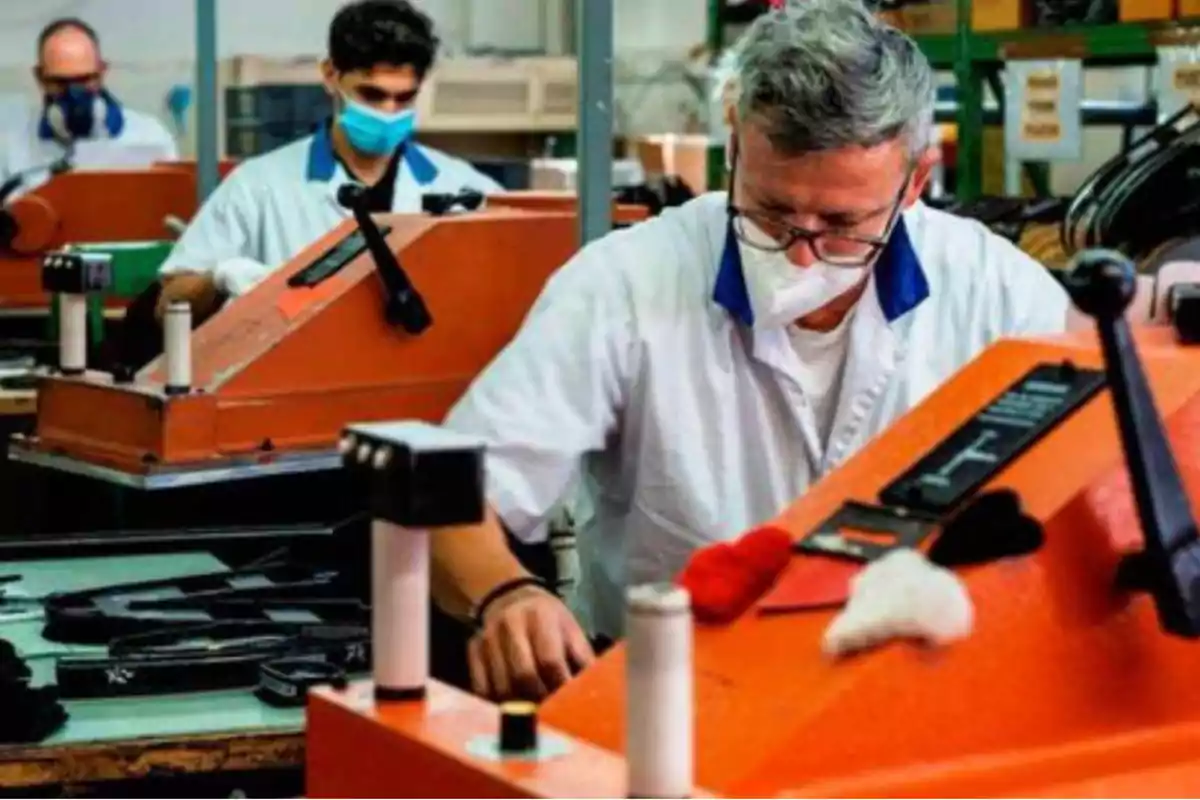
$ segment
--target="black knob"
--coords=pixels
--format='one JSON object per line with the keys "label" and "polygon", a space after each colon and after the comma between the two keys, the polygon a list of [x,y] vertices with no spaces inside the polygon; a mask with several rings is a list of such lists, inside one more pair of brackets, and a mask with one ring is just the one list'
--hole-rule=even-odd
{"label": "black knob", "polygon": [[339,204],[348,209],[352,210],[356,208],[365,198],[367,190],[364,185],[352,183],[348,183],[341,186],[337,192],[337,200]]}
{"label": "black knob", "polygon": [[537,720],[535,703],[520,701],[512,701],[501,704],[500,708],[501,718],[500,722],[499,751],[507,754],[524,753],[537,749]]}
{"label": "black knob", "polygon": [[1121,253],[1109,250],[1095,249],[1081,252],[1073,261],[1064,278],[1063,283],[1075,305],[1084,313],[1093,317],[1113,319],[1122,315],[1131,302],[1136,291],[1136,271],[1131,261]]}

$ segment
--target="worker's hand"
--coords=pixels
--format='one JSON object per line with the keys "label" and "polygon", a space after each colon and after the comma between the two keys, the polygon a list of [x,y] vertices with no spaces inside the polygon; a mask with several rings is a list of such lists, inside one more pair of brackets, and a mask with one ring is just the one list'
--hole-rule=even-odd
{"label": "worker's hand", "polygon": [[162,289],[156,309],[156,317],[161,321],[169,304],[185,300],[191,306],[193,318],[201,319],[209,315],[217,305],[219,298],[218,290],[210,272],[184,272],[162,277]]}
{"label": "worker's hand", "polygon": [[586,636],[569,610],[556,596],[536,587],[525,587],[499,600],[488,609],[481,630],[470,640],[468,654],[473,690],[479,695],[497,700],[517,698],[540,700],[571,678],[573,674],[592,662],[594,655]]}

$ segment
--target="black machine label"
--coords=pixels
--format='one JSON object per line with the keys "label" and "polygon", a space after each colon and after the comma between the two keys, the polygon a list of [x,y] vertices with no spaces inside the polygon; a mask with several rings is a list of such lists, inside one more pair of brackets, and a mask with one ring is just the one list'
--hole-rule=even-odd
{"label": "black machine label", "polygon": [[1064,421],[1103,387],[1105,380],[1103,371],[1079,368],[1069,363],[1037,365],[880,492],[883,504],[940,515],[952,509],[1000,472],[1025,450]]}
{"label": "black machine label", "polygon": [[[315,261],[294,274],[287,280],[290,287],[311,287],[319,284],[345,267],[365,251],[367,246],[362,230],[357,228],[336,244]],[[379,225],[381,234],[385,236],[391,231],[391,226]]]}

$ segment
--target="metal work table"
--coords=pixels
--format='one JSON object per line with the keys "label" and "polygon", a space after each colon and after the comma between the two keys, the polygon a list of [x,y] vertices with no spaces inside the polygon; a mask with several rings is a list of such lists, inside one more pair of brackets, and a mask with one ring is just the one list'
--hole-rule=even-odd
{"label": "metal work table", "polygon": [[217,466],[190,467],[186,466],[157,468],[142,474],[134,474],[108,467],[93,464],[67,456],[48,453],[31,448],[16,438],[8,447],[8,458],[13,461],[65,473],[99,480],[114,485],[144,490],[173,489],[219,484],[256,478],[303,474],[339,470],[342,465],[341,456],[334,450],[327,450],[275,455],[269,458],[256,457],[232,458]]}
{"label": "metal work table", "polygon": [[[0,787],[7,789],[42,786],[66,787],[150,777],[188,776],[300,767],[303,761],[303,709],[276,709],[259,702],[249,691],[228,691],[120,699],[65,702],[70,718],[60,731],[39,744],[0,746]],[[219,571],[225,566],[206,553],[182,553],[169,555],[4,563],[3,572],[23,575],[19,588],[36,597],[51,591],[76,590],[128,581],[177,577]],[[91,649],[48,642],[41,635],[41,619],[0,622],[0,637],[11,642],[21,656],[29,657],[35,685],[53,681],[53,662],[49,655]]]}

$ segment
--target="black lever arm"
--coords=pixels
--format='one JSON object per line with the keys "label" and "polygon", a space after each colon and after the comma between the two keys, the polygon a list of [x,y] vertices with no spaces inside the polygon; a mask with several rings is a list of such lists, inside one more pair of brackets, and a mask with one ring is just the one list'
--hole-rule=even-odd
{"label": "black lever arm", "polygon": [[365,187],[355,184],[345,184],[338,190],[337,199],[342,206],[351,210],[359,227],[383,285],[386,294],[385,313],[387,321],[413,335],[420,334],[432,324],[432,317],[423,299],[388,246],[382,233],[371,217],[366,205],[367,196]]}
{"label": "black lever arm", "polygon": [[1078,255],[1063,282],[1077,307],[1096,320],[1110,388],[1145,543],[1143,554],[1123,565],[1118,579],[1129,587],[1151,592],[1162,628],[1173,634],[1186,637],[1200,637],[1200,543],[1190,505],[1124,314],[1136,290],[1136,274],[1132,263],[1118,252],[1091,249]]}
{"label": "black lever arm", "polygon": [[19,232],[16,220],[7,209],[7,205],[14,194],[24,185],[31,175],[47,170],[52,177],[67,171],[71,168],[70,159],[73,153],[73,148],[68,148],[67,152],[53,163],[41,164],[16,172],[0,185],[0,249],[10,250]]}

